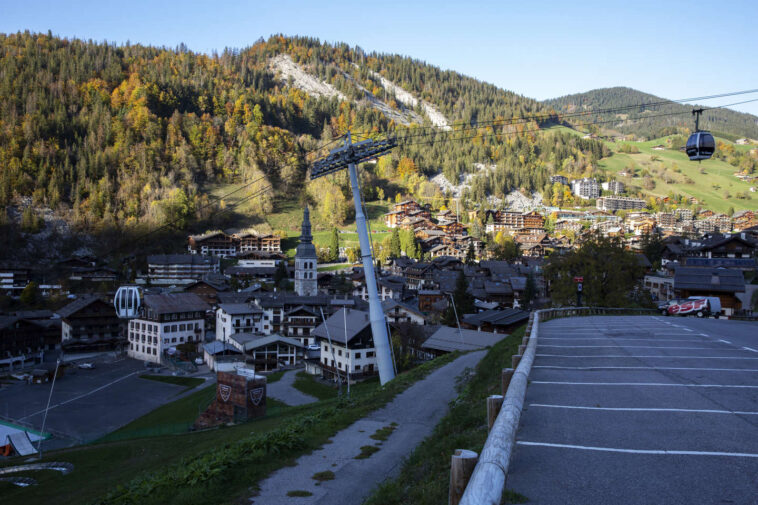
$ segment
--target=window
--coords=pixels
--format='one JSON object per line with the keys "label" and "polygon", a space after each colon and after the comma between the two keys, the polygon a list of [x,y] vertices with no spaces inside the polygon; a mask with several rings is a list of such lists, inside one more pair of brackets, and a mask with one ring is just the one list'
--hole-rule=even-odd
{"label": "window", "polygon": [[370,351],[366,353],[366,356],[367,358],[374,357],[374,352],[372,351]]}
{"label": "window", "polygon": [[361,365],[356,365],[355,367],[355,371],[360,371],[361,369]]}
{"label": "window", "polygon": [[361,354],[360,352],[356,352],[355,355],[355,359],[359,359],[361,358]]}
{"label": "window", "polygon": [[179,327],[179,331],[185,331],[186,329],[186,325],[184,324],[180,324]]}
{"label": "window", "polygon": [[342,356],[342,351],[340,348],[338,351],[338,356]]}

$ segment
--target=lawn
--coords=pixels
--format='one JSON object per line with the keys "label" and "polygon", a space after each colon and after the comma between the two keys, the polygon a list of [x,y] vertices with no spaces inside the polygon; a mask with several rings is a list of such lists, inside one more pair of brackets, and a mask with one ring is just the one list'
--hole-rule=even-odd
{"label": "lawn", "polygon": [[[397,478],[382,483],[364,503],[368,505],[400,505],[411,503],[418,505],[435,505],[447,502],[449,486],[450,460],[456,449],[468,449],[480,453],[488,434],[486,419],[486,397],[492,394],[500,394],[500,380],[502,368],[510,367],[512,354],[516,353],[526,328],[522,326],[506,338],[492,347],[476,368],[476,373],[459,383],[460,396],[452,402],[449,412],[436,427],[432,435],[419,445],[405,462]],[[504,503],[525,503],[527,498],[506,490]]]}
{"label": "lawn", "polygon": [[338,393],[337,387],[324,384],[316,379],[313,376],[301,371],[296,374],[296,379],[293,385],[295,388],[304,393],[319,399],[320,400],[325,400],[337,397]]}
{"label": "lawn", "polygon": [[[640,153],[630,154],[616,152],[612,157],[605,158],[598,163],[599,168],[618,173],[631,164],[635,165],[640,171],[665,168],[674,173],[675,180],[668,184],[660,178],[654,177],[656,185],[652,190],[639,189],[646,194],[658,197],[665,197],[671,192],[697,198],[703,206],[717,212],[725,213],[731,206],[736,210],[753,208],[757,205],[753,200],[739,199],[734,196],[738,192],[745,192],[758,199],[758,194],[748,192],[751,184],[739,180],[733,175],[738,169],[720,160],[714,159],[698,162],[689,161],[685,153],[671,149],[653,150],[652,147],[661,144],[666,145],[666,137],[644,142],[630,142],[629,144],[638,148]],[[643,183],[641,176],[631,179],[619,177],[620,181],[640,187]],[[609,147],[615,150],[623,143],[609,143]],[[687,175],[694,184],[685,184],[684,179]],[[725,192],[730,194],[729,198],[725,198]],[[682,173],[676,173],[675,168],[679,169]],[[653,156],[659,159],[653,161]]]}
{"label": "lawn", "polygon": [[202,378],[173,376],[151,375],[144,374],[139,376],[139,378],[160,382],[177,385],[186,387],[184,391],[197,387],[205,382]]}
{"label": "lawn", "polygon": [[[349,401],[334,398],[303,406],[271,409],[264,418],[233,426],[204,431],[102,443],[45,453],[44,461],[67,461],[74,465],[74,471],[66,476],[53,472],[32,472],[23,474],[39,480],[39,485],[22,489],[6,483],[0,483],[4,504],[73,504],[90,503],[191,504],[196,505],[247,502],[258,481],[273,471],[290,463],[300,455],[320,447],[338,431],[390,401],[394,396],[435,368],[455,359],[455,355],[448,355],[403,374],[381,388],[376,381],[354,387],[355,393]],[[199,396],[188,402],[181,416],[176,401],[173,405],[173,412],[151,413],[155,422],[189,419],[200,401],[210,399],[212,391],[200,390],[188,396]],[[149,419],[141,418],[142,423],[150,425]],[[208,395],[204,398],[199,395],[203,391]],[[116,492],[109,499],[105,495]],[[269,449],[256,449],[262,445]]]}

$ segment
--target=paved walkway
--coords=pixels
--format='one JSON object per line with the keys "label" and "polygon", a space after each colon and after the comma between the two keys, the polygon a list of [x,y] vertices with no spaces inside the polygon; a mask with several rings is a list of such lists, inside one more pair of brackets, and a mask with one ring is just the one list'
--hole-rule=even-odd
{"label": "paved walkway", "polygon": [[629,316],[568,318],[541,323],[538,345],[508,478],[508,488],[527,496],[532,504],[549,505],[758,504],[758,323],[687,318]]}
{"label": "paved walkway", "polygon": [[272,397],[289,405],[294,406],[316,402],[318,399],[302,392],[293,387],[297,372],[302,371],[302,369],[294,369],[284,373],[280,380],[267,385],[267,396]]}
{"label": "paved walkway", "polygon": [[[433,372],[407,389],[386,406],[370,414],[334,436],[333,442],[314,452],[298,459],[295,467],[282,468],[260,483],[260,494],[251,498],[251,503],[258,505],[270,504],[275,505],[284,504],[359,505],[378,484],[397,475],[404,460],[423,439],[430,435],[438,422],[447,412],[449,402],[456,397],[455,380],[467,367],[474,368],[487,351],[479,351],[465,355]],[[397,423],[396,429],[382,445],[369,437],[379,429],[393,423]],[[336,475],[335,480],[326,481],[319,485],[311,478],[316,472],[331,471]],[[381,449],[366,459],[354,459],[361,451],[360,446],[375,445]],[[314,493],[308,497],[287,497],[287,491],[302,490]]]}

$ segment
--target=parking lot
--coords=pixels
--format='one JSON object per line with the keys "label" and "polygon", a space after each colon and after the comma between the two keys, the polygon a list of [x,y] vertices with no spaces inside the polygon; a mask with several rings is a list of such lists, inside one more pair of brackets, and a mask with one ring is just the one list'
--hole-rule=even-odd
{"label": "parking lot", "polygon": [[[164,404],[177,399],[185,387],[139,378],[140,374],[149,373],[141,361],[104,355],[97,359],[88,361],[94,364],[94,369],[81,369],[68,366],[65,374],[56,380],[45,425],[45,431],[56,435],[48,444],[50,448],[95,440]],[[19,382],[0,387],[0,414],[4,419],[41,430],[51,384],[28,384]]]}
{"label": "parking lot", "polygon": [[597,317],[556,319],[540,325],[537,351],[529,382],[507,486],[538,504],[758,504],[758,323],[749,322],[673,317]]}

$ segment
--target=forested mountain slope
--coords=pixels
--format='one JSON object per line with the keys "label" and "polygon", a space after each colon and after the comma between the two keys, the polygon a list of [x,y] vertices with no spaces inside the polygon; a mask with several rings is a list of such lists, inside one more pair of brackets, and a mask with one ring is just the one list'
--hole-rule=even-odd
{"label": "forested mountain slope", "polygon": [[[690,113],[694,106],[676,103],[667,103],[654,106],[634,108],[622,111],[576,117],[576,122],[601,121],[603,127],[626,133],[630,133],[649,139],[676,133],[680,133],[694,129],[694,120]],[[555,108],[559,112],[573,113],[589,110],[609,109],[649,103],[659,103],[666,100],[662,98],[626,87],[612,87],[592,90],[584,93],[568,95],[544,101],[546,106]],[[701,129],[708,129],[728,138],[748,137],[758,140],[758,117],[750,114],[742,113],[727,109],[706,110],[701,119],[700,124]],[[656,117],[644,118],[663,114],[677,114]],[[703,108],[709,107],[708,101],[704,101]],[[737,96],[733,102],[740,101]]]}

